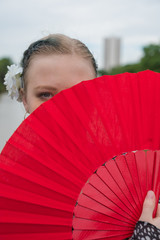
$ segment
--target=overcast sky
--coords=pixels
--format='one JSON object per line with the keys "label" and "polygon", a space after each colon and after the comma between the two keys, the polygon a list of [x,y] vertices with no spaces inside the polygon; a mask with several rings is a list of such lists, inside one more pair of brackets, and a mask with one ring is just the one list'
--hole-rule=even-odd
{"label": "overcast sky", "polygon": [[19,0],[0,0],[0,58],[7,56],[11,57],[17,64],[20,60],[22,55],[30,43],[50,33],[63,33],[75,38],[79,39],[87,45],[94,55],[100,67],[103,67],[103,46],[105,37],[121,37],[121,63],[124,64],[138,61],[142,55],[142,47],[151,43],[160,43],[160,0],[29,0],[25,1]]}

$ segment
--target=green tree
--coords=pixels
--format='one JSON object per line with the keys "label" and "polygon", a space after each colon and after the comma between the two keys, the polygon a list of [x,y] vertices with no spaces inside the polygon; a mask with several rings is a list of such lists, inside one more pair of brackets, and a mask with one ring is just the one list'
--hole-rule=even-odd
{"label": "green tree", "polygon": [[143,69],[148,69],[158,72],[160,72],[160,45],[152,44],[149,45],[143,48],[143,52],[144,54],[140,61],[141,65]]}
{"label": "green tree", "polygon": [[108,75],[108,72],[104,69],[99,69],[98,72],[98,76],[107,75]]}
{"label": "green tree", "polygon": [[7,72],[7,66],[12,64],[12,60],[9,58],[3,58],[1,59],[0,60],[0,93],[5,91],[4,80],[5,75]]}
{"label": "green tree", "polygon": [[133,64],[129,64],[122,66],[117,67],[112,69],[110,72],[111,75],[113,75],[126,72],[134,73],[138,72],[142,70],[142,67],[140,63],[137,63]]}

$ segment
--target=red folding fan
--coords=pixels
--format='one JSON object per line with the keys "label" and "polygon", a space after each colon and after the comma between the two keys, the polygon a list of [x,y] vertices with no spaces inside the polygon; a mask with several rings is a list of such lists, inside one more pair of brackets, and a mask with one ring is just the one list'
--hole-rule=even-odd
{"label": "red folding fan", "polygon": [[[82,82],[71,88],[61,92],[35,110],[19,127],[8,141],[0,156],[0,240],[22,240],[78,239],[102,239],[102,235],[96,235],[105,232],[104,238],[123,239],[124,236],[131,236],[135,223],[139,217],[144,197],[148,188],[155,190],[158,199],[159,182],[158,178],[159,168],[159,151],[150,151],[146,152],[140,151],[119,157],[114,160],[108,160],[123,153],[132,151],[145,149],[156,150],[160,149],[160,96],[159,92],[160,86],[160,74],[150,71],[146,71],[135,74],[126,73],[113,76],[104,76],[91,80]],[[113,180],[103,193],[107,196],[111,196],[107,189],[111,188],[113,198],[109,198],[104,208],[104,199],[94,208],[80,192],[85,184],[84,191],[89,191],[89,198],[92,199],[92,194],[97,197],[94,186],[92,193],[86,184],[88,178],[93,179],[94,185],[98,184],[101,192],[103,186],[94,180],[101,169],[110,167],[112,162],[122,165],[122,170],[127,163],[128,171],[122,171],[112,166],[108,173],[112,171],[116,173],[119,170],[125,182],[119,181],[117,186]],[[133,184],[135,179],[133,174],[137,174],[139,180],[138,185]],[[134,162],[130,159],[134,158],[138,164],[136,173]],[[112,213],[105,212],[108,205],[112,208]],[[90,233],[95,228],[95,236],[89,236],[88,229]],[[110,224],[108,233],[106,226],[106,222]],[[99,212],[94,221],[95,212]],[[115,231],[115,222],[119,226]],[[126,182],[127,175],[131,181]],[[83,238],[75,234],[83,234]],[[117,192],[118,186],[122,191]],[[124,210],[123,219],[120,218]],[[141,170],[144,174],[141,179]],[[136,191],[131,188],[136,186]],[[133,193],[131,202],[131,191]],[[74,229],[72,237],[72,226]],[[138,157],[139,152],[142,157]],[[121,206],[117,207],[121,201]],[[132,184],[128,185],[133,180]]]}
{"label": "red folding fan", "polygon": [[[160,151],[147,151],[139,150],[134,153],[132,152],[117,157],[108,161],[102,166],[100,166],[97,170],[89,179],[83,188],[80,194],[74,211],[73,226],[73,239],[115,239],[124,239],[132,235],[134,230],[135,225],[141,214],[143,202],[148,190],[153,189],[156,193],[158,201],[159,196],[160,178]],[[154,214],[155,216],[156,208]]]}

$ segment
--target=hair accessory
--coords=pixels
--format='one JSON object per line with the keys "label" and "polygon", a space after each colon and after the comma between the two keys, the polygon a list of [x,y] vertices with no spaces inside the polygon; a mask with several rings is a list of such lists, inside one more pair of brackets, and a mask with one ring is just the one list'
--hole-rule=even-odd
{"label": "hair accessory", "polygon": [[6,84],[6,88],[8,91],[8,95],[13,99],[15,99],[20,102],[21,100],[19,92],[20,87],[21,89],[22,82],[21,77],[22,71],[22,67],[21,67],[18,65],[12,64],[11,66],[7,66],[8,70],[8,71],[5,76],[4,81],[5,79],[4,84],[5,86]]}

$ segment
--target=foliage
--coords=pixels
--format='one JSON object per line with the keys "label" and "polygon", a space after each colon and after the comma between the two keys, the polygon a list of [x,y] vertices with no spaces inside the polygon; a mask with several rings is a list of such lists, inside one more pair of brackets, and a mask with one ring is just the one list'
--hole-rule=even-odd
{"label": "foliage", "polygon": [[122,66],[117,67],[112,69],[110,73],[112,75],[113,75],[126,72],[134,73],[137,72],[144,70],[143,68],[142,70],[142,67],[140,63],[135,63],[137,64],[129,64]]}
{"label": "foliage", "polygon": [[140,62],[143,68],[148,69],[155,71],[160,72],[160,45],[157,45],[151,44],[143,48],[144,55],[141,59]]}
{"label": "foliage", "polygon": [[4,80],[5,75],[7,72],[7,66],[12,64],[12,60],[9,58],[3,58],[1,59],[0,60],[0,93],[5,91]]}
{"label": "foliage", "polygon": [[143,48],[143,56],[138,63],[123,65],[116,67],[112,69],[107,73],[104,69],[100,70],[99,69],[100,75],[106,75],[106,73],[112,75],[113,75],[126,72],[136,73],[137,72],[149,69],[154,71],[156,72],[160,72],[160,45],[154,44],[149,44]]}
{"label": "foliage", "polygon": [[98,76],[107,75],[109,73],[104,69],[99,69],[98,72]]}

